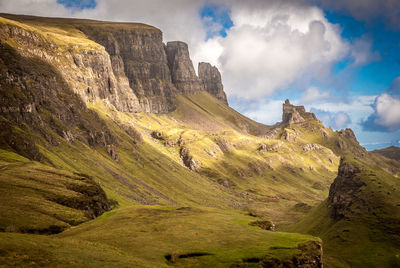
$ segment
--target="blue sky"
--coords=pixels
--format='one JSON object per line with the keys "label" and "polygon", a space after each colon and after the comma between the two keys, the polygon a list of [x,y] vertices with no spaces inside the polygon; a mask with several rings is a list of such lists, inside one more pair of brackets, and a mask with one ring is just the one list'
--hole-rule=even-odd
{"label": "blue sky", "polygon": [[326,124],[336,129],[349,127],[354,130],[359,141],[368,149],[380,148],[390,145],[400,145],[400,77],[400,53],[400,1],[386,0],[302,0],[230,0],[147,0],[26,0],[12,1],[0,0],[0,10],[5,12],[46,16],[77,17],[118,21],[144,22],[159,27],[163,32],[165,41],[180,40],[188,43],[195,68],[199,61],[208,61],[219,68],[231,107],[260,122],[272,124],[281,119],[281,103],[287,99],[312,111]]}
{"label": "blue sky", "polygon": [[[338,110],[334,112],[330,109],[324,109],[324,103],[319,104],[317,109],[311,104],[304,103],[306,107],[317,114],[324,123],[338,129],[345,127],[350,127],[354,129],[360,142],[368,149],[372,149],[395,145],[400,146],[400,138],[399,123],[395,122],[395,127],[383,126],[373,122],[379,120],[378,116],[374,115],[375,106],[372,97],[388,93],[393,82],[400,74],[400,32],[389,25],[378,16],[373,22],[358,20],[347,13],[335,10],[323,9],[325,18],[331,23],[339,26],[341,30],[341,38],[354,46],[361,39],[365,39],[370,47],[371,59],[361,64],[355,64],[355,60],[348,57],[343,58],[332,65],[329,82],[321,81],[313,81],[311,85],[323,89],[329,87],[333,99],[338,98],[343,102],[351,105],[358,96],[371,96],[370,105],[372,109],[370,115],[357,116],[357,111]],[[296,88],[296,84],[294,83],[268,96],[267,105],[275,100],[282,100],[289,97],[294,103],[301,104],[302,89]],[[280,118],[267,118],[263,115],[257,116],[251,106],[251,102],[238,98],[230,98],[231,105],[240,111],[254,118],[271,124]],[[219,8],[215,6],[206,6],[207,12],[202,12],[201,16],[211,16],[216,23],[220,18],[218,12],[212,12]],[[227,32],[233,25],[232,21],[228,24],[222,24],[224,28],[220,35],[225,38]],[[228,21],[229,9],[224,9],[224,21]],[[390,110],[394,113],[400,113],[400,107]],[[214,33],[206,38],[213,37]],[[261,114],[264,109],[260,109]]]}

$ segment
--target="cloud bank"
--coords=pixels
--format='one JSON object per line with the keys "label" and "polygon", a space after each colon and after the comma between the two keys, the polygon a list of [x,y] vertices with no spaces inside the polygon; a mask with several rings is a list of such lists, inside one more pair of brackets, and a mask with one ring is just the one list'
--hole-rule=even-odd
{"label": "cloud bank", "polygon": [[387,131],[391,132],[396,131],[400,129],[400,76],[393,81],[391,86],[386,93],[379,95],[372,106],[374,111],[362,125],[363,125],[364,130],[375,131],[380,131],[382,132]]}

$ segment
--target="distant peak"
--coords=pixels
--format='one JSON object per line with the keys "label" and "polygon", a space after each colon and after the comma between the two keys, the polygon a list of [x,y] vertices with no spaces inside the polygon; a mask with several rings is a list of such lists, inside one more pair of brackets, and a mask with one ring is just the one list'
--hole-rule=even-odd
{"label": "distant peak", "polygon": [[287,98],[283,104],[283,107],[282,122],[285,123],[291,124],[296,123],[301,123],[306,121],[306,119],[317,120],[315,114],[306,111],[304,106],[296,106],[291,104],[289,100]]}

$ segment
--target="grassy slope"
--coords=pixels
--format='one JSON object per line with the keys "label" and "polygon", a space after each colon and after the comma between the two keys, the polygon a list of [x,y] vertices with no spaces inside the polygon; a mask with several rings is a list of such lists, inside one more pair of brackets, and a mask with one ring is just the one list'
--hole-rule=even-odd
{"label": "grassy slope", "polygon": [[[53,133],[59,142],[59,146],[50,146],[41,140],[37,140],[41,153],[46,157],[45,164],[70,172],[80,172],[92,175],[106,191],[107,195],[121,203],[119,209],[91,222],[78,226],[59,236],[49,237],[13,234],[0,234],[2,248],[11,247],[6,261],[12,261],[12,253],[20,254],[15,260],[26,264],[36,255],[47,264],[60,262],[66,266],[71,261],[82,261],[78,265],[85,265],[93,257],[98,265],[110,266],[115,260],[115,254],[126,257],[115,262],[115,266],[124,266],[124,261],[151,266],[165,264],[164,254],[183,253],[211,250],[214,255],[195,258],[196,262],[203,260],[214,264],[219,261],[235,262],[244,257],[253,257],[255,252],[268,252],[278,257],[282,252],[267,250],[272,246],[293,247],[304,240],[314,238],[291,234],[266,232],[247,225],[249,218],[230,209],[238,208],[284,225],[302,217],[311,205],[315,205],[327,197],[330,184],[335,176],[338,164],[337,133],[325,129],[332,137],[325,139],[320,133],[321,123],[314,121],[307,127],[295,125],[287,127],[287,131],[293,131],[299,134],[295,142],[286,141],[278,135],[276,139],[269,140],[252,135],[271,129],[241,115],[204,92],[188,96],[178,96],[178,107],[175,112],[165,115],[119,113],[101,101],[87,106],[97,112],[118,139],[117,151],[120,159],[118,163],[112,160],[104,148],[94,148],[78,141],[70,143]],[[50,19],[46,21],[36,18],[21,17],[18,25],[38,33],[60,45],[61,49],[77,49],[73,46],[78,44],[79,49],[95,49],[99,46],[88,39],[73,26],[84,21]],[[183,164],[179,155],[180,145],[167,146],[167,141],[182,140],[195,158],[201,160],[202,168],[197,172],[189,171]],[[169,234],[182,241],[190,233],[192,241],[198,238],[192,233],[199,228],[200,246],[194,245],[189,241],[182,242],[182,246],[174,248],[175,242],[171,243]],[[145,140],[142,144],[122,129],[121,125],[128,125],[139,131]],[[318,143],[327,147],[321,150],[304,152],[302,146],[309,143]],[[283,142],[282,146],[271,152],[261,152],[257,149],[263,143],[269,146]],[[97,23],[99,27],[146,27],[139,24],[103,24],[98,22],[87,23]],[[47,251],[42,255],[22,243],[41,245]],[[229,146],[229,151],[222,151],[216,138],[223,138]],[[164,140],[157,140],[151,137],[151,131],[163,131]],[[157,204],[165,207],[154,208],[137,206],[145,204]],[[138,241],[124,236],[124,232],[131,232],[132,236],[138,236]],[[180,211],[175,209],[182,206],[189,206],[195,209]],[[81,244],[79,251],[71,250],[70,245]],[[190,259],[179,259],[178,263],[191,262]],[[249,236],[248,242],[243,242],[242,236]],[[143,247],[149,241],[154,241],[149,247]],[[102,257],[92,252],[103,251]],[[306,203],[305,207],[295,205],[299,203]],[[41,202],[33,210],[39,210]],[[15,24],[10,20],[1,22]],[[138,219],[131,224],[129,219]],[[258,243],[262,240],[271,244]],[[172,226],[180,226],[176,231]],[[162,245],[162,249],[157,250],[158,245]],[[121,240],[123,245],[116,246]],[[315,233],[323,237],[324,233]],[[245,247],[239,243],[248,243]],[[62,257],[68,253],[68,259]],[[229,209],[225,213],[221,209]],[[210,244],[218,245],[213,248]]]}
{"label": "grassy slope", "polygon": [[356,194],[356,198],[361,201],[355,202],[350,208],[352,214],[347,218],[334,221],[331,216],[331,209],[325,201],[317,207],[312,210],[306,217],[285,230],[312,234],[322,238],[324,242],[325,263],[327,267],[396,267],[400,265],[400,239],[399,235],[400,225],[400,182],[398,177],[391,175],[383,170],[379,164],[367,161],[351,160],[346,161],[352,161],[363,168],[362,173],[356,175],[356,179],[366,184]]}
{"label": "grassy slope", "polygon": [[170,255],[176,256],[193,253],[206,253],[210,255],[188,258],[176,258],[173,264],[177,266],[224,267],[234,263],[242,263],[242,259],[267,256],[289,259],[298,252],[297,244],[318,239],[305,235],[282,233],[272,233],[247,224],[254,218],[233,212],[211,209],[177,208],[139,206],[120,209],[107,213],[93,221],[81,225],[59,235],[45,237],[36,235],[27,235],[0,233],[0,247],[2,251],[0,262],[25,266],[30,264],[51,266],[55,265],[64,267],[85,265],[111,267],[131,266],[150,267],[165,267],[173,262],[168,262],[165,256]]}
{"label": "grassy slope", "polygon": [[92,186],[92,183],[84,175],[76,174],[63,170],[55,169],[39,163],[31,161],[14,153],[2,150],[0,150],[0,209],[1,213],[0,230],[8,232],[39,233],[57,233],[67,228],[89,220],[91,218],[85,213],[83,204],[89,199],[83,193],[95,190]]}

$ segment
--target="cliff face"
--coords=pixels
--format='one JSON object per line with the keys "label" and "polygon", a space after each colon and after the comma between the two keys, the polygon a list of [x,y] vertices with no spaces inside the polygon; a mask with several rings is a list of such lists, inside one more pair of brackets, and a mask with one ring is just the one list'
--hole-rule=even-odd
{"label": "cliff face", "polygon": [[109,55],[113,73],[116,77],[117,87],[121,91],[125,93],[122,111],[136,112],[140,111],[158,113],[165,113],[174,109],[173,98],[177,92],[171,80],[171,76],[164,47],[162,40],[162,32],[154,27],[138,28],[128,28],[108,27],[92,25],[86,25],[79,27],[89,38],[104,46]]}
{"label": "cliff face", "polygon": [[[73,62],[72,53],[66,53],[64,57],[57,57],[57,50],[61,47],[45,39],[41,35],[16,26],[7,25],[0,27],[0,108],[0,122],[2,129],[0,142],[3,147],[10,148],[31,159],[42,160],[42,157],[35,145],[35,141],[29,133],[30,129],[35,129],[50,145],[58,145],[56,135],[60,136],[70,142],[78,140],[92,146],[104,146],[115,143],[116,139],[104,122],[100,119],[96,113],[88,109],[81,98],[88,100],[96,96],[100,97],[105,96],[111,87],[101,87],[103,81],[111,81],[112,77],[106,76],[107,70],[107,65],[99,66],[72,74],[76,67],[68,68],[63,65]],[[86,53],[93,56],[89,60],[102,62],[102,52],[95,53],[89,51],[81,52],[82,59]],[[10,39],[21,45],[16,49],[9,45]],[[95,70],[99,70],[105,77],[100,78]],[[72,84],[71,79],[77,79],[78,83]],[[107,94],[112,97],[119,97],[115,94]],[[62,75],[60,70],[66,70]],[[88,77],[83,76],[87,71]],[[86,58],[81,61],[86,63]],[[53,66],[57,65],[59,69]]]}
{"label": "cliff face", "polygon": [[362,203],[356,194],[362,186],[366,184],[359,179],[356,174],[362,173],[362,169],[353,163],[347,162],[342,158],[340,164],[338,171],[338,176],[332,184],[330,188],[328,200],[328,206],[332,208],[332,218],[337,220],[339,219],[348,217],[353,214],[351,207],[353,204]]}
{"label": "cliff face", "polygon": [[[206,90],[218,99],[226,99],[222,86],[219,73],[216,68],[202,74],[202,80],[197,77],[190,58],[187,44],[180,42],[169,42],[166,46],[162,40],[162,32],[157,28],[143,24],[125,23],[109,23],[81,20],[65,20],[65,26],[74,33],[73,38],[58,40],[59,36],[53,36],[39,33],[30,28],[24,28],[12,23],[5,23],[1,25],[2,41],[15,37],[17,42],[24,46],[18,52],[30,57],[35,56],[52,65],[58,70],[75,93],[79,94],[83,101],[87,103],[94,103],[98,100],[106,100],[118,110],[124,112],[141,112],[164,113],[172,111],[176,108],[175,98],[176,94],[190,94]],[[22,19],[17,16],[5,15],[11,19]],[[24,17],[23,20],[34,20],[34,17]],[[46,23],[53,24],[52,20],[47,18]]]}
{"label": "cliff face", "polygon": [[199,91],[204,89],[200,80],[197,76],[194,69],[192,62],[190,58],[187,44],[182,42],[176,41],[174,42],[168,42],[166,47],[166,51],[168,59],[168,64],[171,71],[172,80],[177,89],[182,93],[186,94],[195,93]]}
{"label": "cliff face", "polygon": [[199,78],[202,80],[204,88],[206,91],[220,100],[227,105],[228,105],[228,103],[226,95],[223,89],[223,86],[220,73],[218,69],[214,66],[208,63],[202,62],[200,62],[198,68]]}

